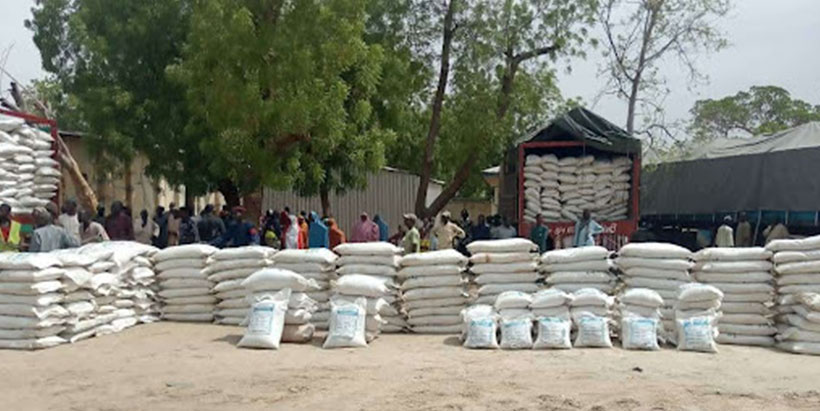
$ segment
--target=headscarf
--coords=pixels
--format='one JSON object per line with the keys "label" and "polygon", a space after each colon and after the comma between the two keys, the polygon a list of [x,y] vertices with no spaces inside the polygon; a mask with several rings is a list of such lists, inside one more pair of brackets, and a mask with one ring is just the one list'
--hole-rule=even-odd
{"label": "headscarf", "polygon": [[280,224],[281,228],[281,234],[280,238],[281,242],[281,248],[286,250],[287,246],[286,241],[287,236],[290,226],[291,222],[290,217],[286,211],[282,211],[279,217]]}
{"label": "headscarf", "polygon": [[299,235],[298,222],[296,217],[291,215],[288,220],[289,222],[288,227],[285,231],[285,248],[290,249],[297,249],[298,245]]}
{"label": "headscarf", "polygon": [[328,218],[327,223],[329,230],[328,236],[329,238],[329,244],[331,249],[337,246],[346,242],[345,235],[343,231],[339,229],[334,219],[332,218]]}
{"label": "headscarf", "polygon": [[305,220],[301,215],[297,217],[298,226],[298,230],[297,247],[300,249],[306,249],[308,245],[308,227]]}
{"label": "headscarf", "polygon": [[379,236],[380,234],[378,226],[372,221],[368,219],[367,213],[362,213],[361,216],[364,220],[360,218],[354,226],[352,235],[350,241],[353,242],[372,242],[379,241]]}
{"label": "headscarf", "polygon": [[308,239],[308,248],[329,248],[328,228],[321,220],[316,212],[310,212],[311,222],[309,226]]}
{"label": "headscarf", "polygon": [[380,215],[376,215],[372,221],[378,226],[379,230],[379,241],[388,241],[389,235],[389,227],[387,223],[382,219]]}

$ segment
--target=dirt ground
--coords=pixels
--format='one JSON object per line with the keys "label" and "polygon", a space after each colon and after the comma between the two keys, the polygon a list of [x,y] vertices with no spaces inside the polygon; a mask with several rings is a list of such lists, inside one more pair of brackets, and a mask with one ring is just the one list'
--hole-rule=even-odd
{"label": "dirt ground", "polygon": [[307,345],[284,344],[279,351],[239,349],[235,347],[242,330],[236,327],[171,323],[142,325],[121,333],[36,352],[0,351],[0,399],[3,410],[279,410],[300,409],[323,410],[712,410],[820,410],[820,357],[798,356],[761,348],[722,346],[718,355],[678,352],[668,349],[658,352],[638,352],[615,349],[576,349],[565,351],[480,351],[461,348],[455,336],[383,335],[367,348],[322,350],[320,338]]}

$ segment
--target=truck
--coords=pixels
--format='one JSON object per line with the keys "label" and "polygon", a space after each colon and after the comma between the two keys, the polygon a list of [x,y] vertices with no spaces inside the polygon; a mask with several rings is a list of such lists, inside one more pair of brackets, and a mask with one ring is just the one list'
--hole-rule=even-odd
{"label": "truck", "polygon": [[[558,158],[592,156],[597,160],[609,160],[623,156],[630,160],[628,198],[626,202],[626,213],[616,220],[600,219],[593,211],[593,216],[605,230],[598,238],[598,243],[612,250],[620,248],[637,228],[640,215],[639,204],[639,194],[641,167],[641,141],[631,136],[627,132],[600,116],[580,106],[565,113],[517,140],[505,156],[505,161],[500,170],[499,213],[516,222],[519,235],[523,237],[529,236],[533,223],[525,217],[525,184],[524,169],[527,156],[552,154]],[[565,217],[573,214],[564,212],[560,219],[547,222],[552,240],[556,248],[565,248],[572,245],[575,223],[574,219]]]}
{"label": "truck", "polygon": [[728,215],[734,224],[744,214],[751,224],[756,246],[764,243],[763,232],[767,226],[780,222],[787,226],[791,234],[806,236],[820,233],[820,181],[816,177],[820,172],[820,122],[810,122],[780,132],[746,138],[718,138],[708,143],[697,146],[683,158],[672,161],[660,162],[646,167],[641,195],[641,219],[658,235],[669,241],[695,249],[709,245],[714,231]]}

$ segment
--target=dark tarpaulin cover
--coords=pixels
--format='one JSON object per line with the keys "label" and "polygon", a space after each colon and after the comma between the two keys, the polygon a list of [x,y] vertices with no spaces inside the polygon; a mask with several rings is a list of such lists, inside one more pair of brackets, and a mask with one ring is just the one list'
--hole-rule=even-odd
{"label": "dark tarpaulin cover", "polygon": [[641,215],[675,214],[706,214],[746,210],[775,210],[800,211],[820,209],[820,123],[815,122],[802,125],[779,133],[745,139],[721,139],[700,148],[687,160],[658,164],[656,169],[643,172],[641,194]]}
{"label": "dark tarpaulin cover", "polygon": [[574,140],[583,141],[588,145],[600,150],[623,153],[636,153],[641,151],[641,141],[633,138],[625,131],[607,120],[584,108],[579,107],[571,110],[565,114],[554,119],[547,125],[539,128],[515,142],[515,147],[524,142],[553,141],[569,141]]}

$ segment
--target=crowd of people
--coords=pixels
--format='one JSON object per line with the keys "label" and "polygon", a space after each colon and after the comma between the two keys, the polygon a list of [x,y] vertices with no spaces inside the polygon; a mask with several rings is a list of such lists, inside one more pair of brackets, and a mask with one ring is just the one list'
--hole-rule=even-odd
{"label": "crowd of people", "polygon": [[[331,248],[346,242],[363,242],[386,241],[402,246],[406,252],[445,249],[466,250],[466,245],[475,240],[505,239],[517,237],[516,223],[503,216],[497,215],[486,217],[480,214],[474,222],[466,209],[462,210],[459,221],[454,219],[446,210],[437,216],[421,220],[413,213],[403,214],[403,222],[391,236],[389,224],[379,215],[372,217],[363,212],[347,236],[331,216],[321,217],[314,211],[294,213],[287,206],[281,211],[268,209],[255,224],[245,217],[245,209],[240,206],[230,208],[224,205],[219,211],[212,205],[207,205],[197,214],[187,207],[178,207],[172,202],[167,211],[162,205],[155,208],[153,216],[143,209],[136,218],[132,217],[131,211],[119,201],[112,202],[108,215],[103,205],[98,207],[95,214],[79,208],[75,201],[67,200],[60,209],[53,203],[33,211],[34,229],[29,235],[22,233],[20,223],[12,218],[12,208],[7,204],[0,205],[0,250],[41,252],[74,247],[93,242],[116,240],[130,240],[163,248],[177,245],[199,243],[209,244],[222,248],[260,244],[282,249]],[[594,236],[601,232],[601,227],[586,213],[576,225],[574,244],[578,246],[594,243]],[[539,215],[529,237],[543,252],[553,248],[549,230]]]}

